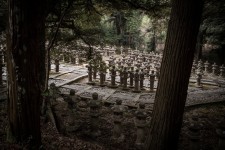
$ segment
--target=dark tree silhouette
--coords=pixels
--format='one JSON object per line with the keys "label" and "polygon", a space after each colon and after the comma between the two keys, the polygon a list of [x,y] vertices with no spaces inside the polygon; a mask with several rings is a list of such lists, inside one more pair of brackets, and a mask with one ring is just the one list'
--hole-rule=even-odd
{"label": "dark tree silhouette", "polygon": [[45,1],[43,0],[32,1],[26,0],[8,0],[8,13],[9,17],[7,39],[7,56],[8,86],[8,112],[11,137],[10,136],[9,140],[23,141],[23,140],[30,141],[30,145],[37,147],[41,144],[40,121],[40,110],[41,90],[44,85],[44,78],[45,56],[45,14]]}
{"label": "dark tree silhouette", "polygon": [[189,81],[196,43],[200,23],[203,4],[201,0],[182,0],[184,1],[176,0],[172,0],[172,9],[171,14],[163,57],[160,73],[160,77],[156,94],[152,121],[150,126],[150,130],[149,135],[146,142],[145,149],[154,150],[166,150],[170,149],[173,150],[177,149],[177,145],[182,122],[183,115],[187,94],[188,85]]}

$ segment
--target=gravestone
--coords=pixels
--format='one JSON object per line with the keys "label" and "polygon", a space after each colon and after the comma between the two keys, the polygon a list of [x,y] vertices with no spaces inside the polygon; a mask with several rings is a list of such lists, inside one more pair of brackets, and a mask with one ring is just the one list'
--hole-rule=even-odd
{"label": "gravestone", "polygon": [[135,123],[137,130],[137,135],[135,143],[137,149],[142,150],[143,148],[146,137],[146,131],[147,121],[146,123],[147,114],[145,109],[145,105],[144,103],[140,103],[139,106],[138,110],[135,113]]}
{"label": "gravestone", "polygon": [[133,86],[134,74],[134,68],[133,65],[130,69],[129,74],[130,82],[130,86],[128,87],[132,88],[135,86]]}
{"label": "gravestone", "polygon": [[123,142],[125,138],[124,133],[123,135],[122,122],[124,119],[123,115],[125,111],[125,107],[122,105],[120,104],[122,104],[122,100],[121,99],[117,99],[116,102],[116,104],[112,107],[113,113],[114,123],[113,134],[112,138],[118,142]]}
{"label": "gravestone", "polygon": [[134,75],[134,88],[133,92],[137,93],[141,92],[140,89],[139,83],[140,79],[139,71],[137,68]]}
{"label": "gravestone", "polygon": [[95,138],[100,135],[101,135],[101,133],[99,129],[99,117],[101,114],[101,107],[102,107],[101,103],[98,99],[98,95],[95,91],[92,95],[92,99],[91,99],[89,104],[90,110],[90,131],[91,137]]}
{"label": "gravestone", "polygon": [[116,88],[117,86],[115,81],[116,77],[116,71],[115,66],[112,66],[112,68],[110,70],[111,75],[110,73],[111,77],[111,83],[110,87],[112,88]]}

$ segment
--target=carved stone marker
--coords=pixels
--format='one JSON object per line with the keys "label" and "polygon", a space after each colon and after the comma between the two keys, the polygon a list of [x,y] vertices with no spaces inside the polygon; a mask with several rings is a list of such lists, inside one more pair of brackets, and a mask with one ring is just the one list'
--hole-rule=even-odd
{"label": "carved stone marker", "polygon": [[110,73],[111,77],[111,83],[110,87],[112,88],[116,88],[117,87],[116,84],[115,80],[116,78],[116,71],[115,66],[112,66],[112,68],[110,70],[111,75]]}
{"label": "carved stone marker", "polygon": [[59,59],[55,59],[55,72],[59,72]]}
{"label": "carved stone marker", "polygon": [[134,82],[135,80],[134,88],[133,92],[137,93],[141,92],[140,89],[139,83],[140,79],[139,71],[137,68],[134,75]]}
{"label": "carved stone marker", "polygon": [[145,105],[144,103],[140,103],[139,106],[138,110],[135,113],[135,123],[137,130],[137,137],[135,143],[135,144],[137,148],[138,149],[142,150],[143,148],[146,137],[146,127],[147,123],[146,122],[147,114],[145,110]]}
{"label": "carved stone marker", "polygon": [[152,70],[149,76],[150,78],[150,92],[153,92],[154,90],[154,85],[155,77],[154,70]]}
{"label": "carved stone marker", "polygon": [[98,99],[98,95],[96,92],[92,94],[92,101],[91,99],[89,104],[90,110],[90,132],[92,137],[94,138],[100,135],[101,133],[99,129],[99,117],[101,114],[101,106],[102,106],[100,101]]}
{"label": "carved stone marker", "polygon": [[121,106],[122,102],[122,100],[121,99],[117,99],[116,102],[117,103],[113,106],[112,111],[113,109],[114,119],[114,123],[113,134],[112,138],[115,140],[117,140],[117,142],[123,142],[124,140],[124,136],[122,126],[123,116],[124,110],[125,112],[125,108],[122,104]]}

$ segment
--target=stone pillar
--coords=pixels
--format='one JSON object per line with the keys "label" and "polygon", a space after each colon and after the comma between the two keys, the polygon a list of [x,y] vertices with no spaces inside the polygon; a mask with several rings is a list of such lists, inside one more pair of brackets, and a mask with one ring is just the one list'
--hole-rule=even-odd
{"label": "stone pillar", "polygon": [[123,114],[125,110],[124,106],[120,105],[122,104],[122,100],[121,99],[117,99],[116,102],[117,103],[113,106],[112,111],[113,109],[114,123],[113,134],[112,138],[115,140],[117,140],[117,142],[123,142],[125,137],[124,136],[122,126],[122,122],[124,118],[123,119]]}
{"label": "stone pillar", "polygon": [[112,66],[112,69],[110,71],[111,75],[110,73],[111,77],[111,83],[110,87],[112,88],[116,88],[117,87],[116,84],[116,80],[115,82],[116,76],[116,71],[115,66]]}
{"label": "stone pillar", "polygon": [[127,83],[128,76],[128,72],[126,67],[124,67],[123,74],[123,90],[128,90]]}
{"label": "stone pillar", "polygon": [[98,67],[96,64],[94,64],[93,69],[93,79],[96,80]]}
{"label": "stone pillar", "polygon": [[140,89],[143,90],[144,90],[144,76],[145,74],[143,69],[141,69],[140,76]]}
{"label": "stone pillar", "polygon": [[103,70],[104,74],[103,79],[104,85],[106,82],[106,78],[107,70],[107,66],[105,62],[103,62]]}
{"label": "stone pillar", "polygon": [[145,110],[145,105],[144,103],[140,103],[139,106],[138,110],[135,113],[135,125],[137,129],[137,135],[135,143],[137,149],[142,150],[143,148],[146,137],[146,131],[147,121],[146,123],[147,114]]}
{"label": "stone pillar", "polygon": [[72,53],[71,55],[73,56],[70,56],[71,62],[71,64],[75,64],[75,57]]}
{"label": "stone pillar", "polygon": [[98,99],[98,95],[96,92],[92,94],[92,101],[91,99],[89,104],[90,110],[90,131],[91,137],[95,138],[101,135],[101,133],[99,129],[99,117],[101,114],[101,103]]}
{"label": "stone pillar", "polygon": [[216,74],[216,72],[217,66],[215,62],[212,66],[212,76],[215,76]]}
{"label": "stone pillar", "polygon": [[197,121],[199,120],[197,118],[193,118],[193,121],[189,127],[188,138],[189,136],[189,143],[190,141],[189,145],[189,149],[192,150],[199,150],[200,148],[200,126]]}
{"label": "stone pillar", "polygon": [[150,92],[153,92],[154,90],[154,85],[155,77],[154,70],[152,70],[149,76],[150,78]]}
{"label": "stone pillar", "polygon": [[75,90],[73,89],[71,89],[68,97],[67,97],[65,101],[66,101],[68,105],[68,109],[73,110],[71,109],[75,109],[76,111],[77,105],[77,101],[75,93]]}
{"label": "stone pillar", "polygon": [[132,88],[135,86],[133,86],[134,74],[134,67],[131,67],[131,70],[129,72],[130,82],[130,86],[128,87]]}
{"label": "stone pillar", "polygon": [[92,69],[92,62],[90,60],[89,65],[85,66],[88,68],[88,84],[94,84],[94,82],[92,80],[92,72],[93,74]]}
{"label": "stone pillar", "polygon": [[60,63],[59,65],[59,59],[55,59],[55,72],[59,72],[59,67]]}
{"label": "stone pillar", "polygon": [[53,106],[56,101],[56,99],[60,96],[60,92],[58,88],[56,87],[55,83],[51,83],[50,86],[49,91],[50,105]]}
{"label": "stone pillar", "polygon": [[98,85],[102,86],[105,86],[104,82],[105,72],[104,65],[102,62],[100,65],[99,72],[100,80],[100,84]]}
{"label": "stone pillar", "polygon": [[119,70],[120,82],[120,86],[124,85],[123,84],[123,66],[121,66],[121,68]]}
{"label": "stone pillar", "polygon": [[139,81],[140,79],[139,71],[137,68],[134,75],[134,80],[135,84],[134,82],[134,88],[133,92],[139,93],[140,91]]}
{"label": "stone pillar", "polygon": [[220,65],[220,77],[223,78],[224,76],[224,74],[225,68],[223,64],[221,67]]}
{"label": "stone pillar", "polygon": [[204,64],[204,73],[205,75],[209,73],[209,64],[207,60]]}
{"label": "stone pillar", "polygon": [[201,88],[202,88],[201,80],[202,78],[202,69],[201,71],[202,67],[200,62],[198,65],[198,68],[196,74],[196,87]]}

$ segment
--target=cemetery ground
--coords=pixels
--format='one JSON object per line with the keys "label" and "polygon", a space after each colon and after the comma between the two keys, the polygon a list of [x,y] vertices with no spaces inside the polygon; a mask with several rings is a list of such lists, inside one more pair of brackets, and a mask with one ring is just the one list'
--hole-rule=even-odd
{"label": "cemetery ground", "polygon": [[[60,73],[57,74],[52,71],[50,76],[49,84],[53,82],[60,88],[62,95],[57,98],[54,104],[54,114],[57,119],[54,125],[47,110],[47,115],[41,116],[42,149],[57,149],[94,150],[135,150],[135,143],[137,130],[134,121],[137,108],[136,102],[138,101],[136,97],[145,101],[145,94],[149,94],[152,98],[146,97],[151,102],[146,104],[147,112],[148,115],[147,120],[149,126],[153,106],[152,99],[154,99],[154,93],[148,93],[148,91],[133,94],[134,99],[124,101],[128,107],[127,111],[124,114],[123,122],[122,123],[125,140],[121,142],[112,138],[114,122],[113,110],[112,109],[114,102],[113,96],[123,94],[126,96],[127,91],[122,91],[120,88],[116,90],[105,87],[86,85],[87,69],[83,66],[72,66],[68,64],[62,64],[60,68]],[[224,82],[222,88],[214,86],[206,86],[202,89],[198,89],[190,82],[189,90],[189,94],[186,105],[183,121],[182,129],[180,134],[179,145],[179,150],[188,150],[190,141],[189,136],[189,127],[193,122],[193,118],[198,118],[197,125],[200,130],[200,145],[202,150],[210,150],[215,149],[218,143],[218,137],[216,133],[216,129],[219,121],[221,121],[225,113],[225,108],[224,93]],[[27,143],[15,144],[6,143],[7,135],[7,113],[6,86],[0,87],[0,149],[26,149]],[[102,105],[98,123],[101,134],[95,138],[90,132],[90,110],[88,105],[90,94],[97,91],[99,93],[99,97],[103,98],[104,102]],[[76,107],[70,107],[65,99],[69,89],[73,89],[84,99],[77,101]],[[148,134],[148,126],[145,133]],[[79,83],[74,82],[79,79]],[[52,65],[52,70],[55,68]],[[112,90],[114,92],[108,92]],[[131,96],[127,98],[133,98]]]}
{"label": "cemetery ground", "polygon": [[[43,145],[43,149],[60,149],[91,150],[116,150],[135,149],[134,143],[135,139],[135,134],[136,130],[134,124],[132,110],[128,113],[125,114],[124,124],[123,122],[124,127],[125,141],[121,143],[118,143],[111,139],[112,124],[112,112],[108,106],[102,106],[102,114],[100,118],[100,122],[101,136],[94,138],[90,137],[86,131],[88,131],[88,125],[89,115],[88,111],[75,111],[67,109],[67,103],[63,101],[59,100],[58,102],[57,109],[61,114],[61,118],[65,129],[64,133],[59,133],[51,122],[42,116],[41,122],[42,140]],[[201,139],[200,137],[201,148],[204,150],[209,150],[214,149],[217,144],[218,138],[216,135],[215,129],[218,121],[220,122],[221,116],[225,114],[225,102],[220,102],[218,103],[188,107],[185,110],[182,130],[180,136],[180,140],[179,149],[184,150],[188,149],[189,141],[187,134],[188,134],[188,127],[192,116],[198,114],[200,122],[201,128]],[[0,149],[26,149],[26,143],[21,143],[21,145],[12,145],[6,142],[7,119],[7,115],[6,106],[7,102],[6,99],[1,99],[0,102]],[[1,88],[0,92],[4,92],[5,89]]]}

